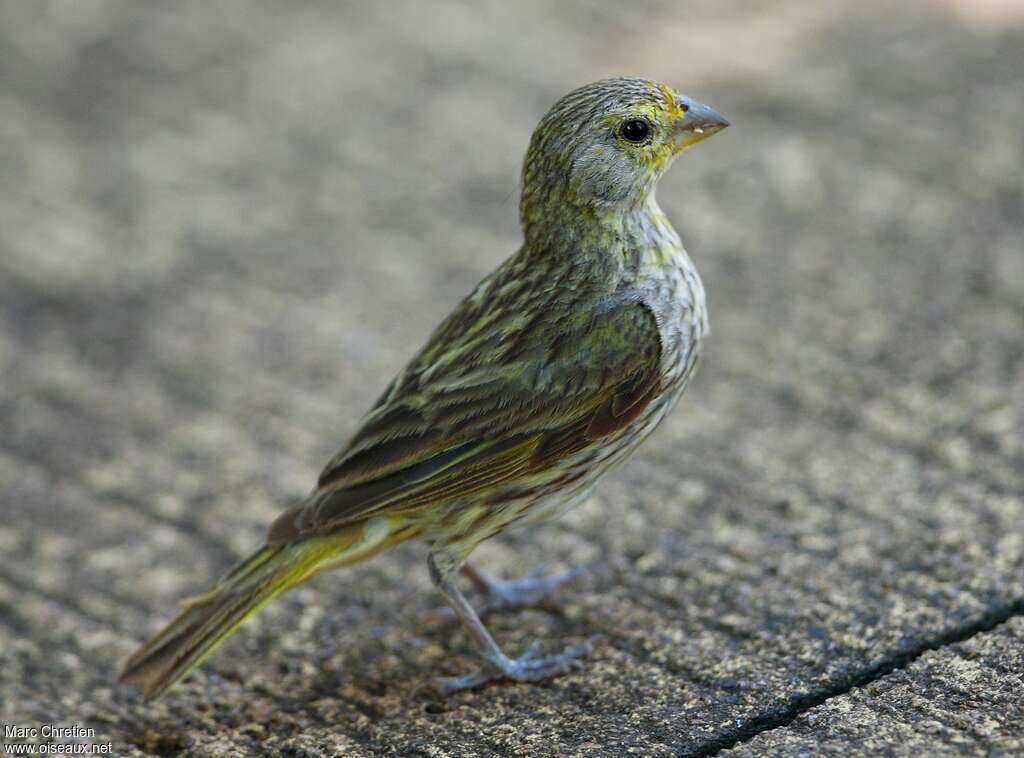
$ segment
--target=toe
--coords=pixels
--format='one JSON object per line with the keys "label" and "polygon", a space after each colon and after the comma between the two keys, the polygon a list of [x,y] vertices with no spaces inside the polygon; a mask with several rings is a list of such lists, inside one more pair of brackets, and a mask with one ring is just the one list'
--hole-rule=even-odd
{"label": "toe", "polygon": [[510,661],[510,667],[503,673],[506,677],[519,681],[535,681],[567,672],[575,660],[591,652],[597,638],[591,638],[554,656],[538,659],[532,658],[536,648],[536,643],[532,644],[524,654],[514,661]]}
{"label": "toe", "polygon": [[557,655],[544,658],[534,658],[539,645],[536,641],[532,642],[523,654],[514,660],[503,655],[499,658],[487,660],[485,666],[473,673],[461,676],[443,677],[434,680],[434,689],[440,694],[445,696],[457,692],[481,686],[495,680],[504,679],[520,682],[535,682],[563,674],[569,671],[575,660],[591,652],[598,637],[592,637],[568,649]]}
{"label": "toe", "polygon": [[440,695],[445,696],[461,691],[478,687],[496,678],[493,674],[482,669],[472,673],[461,676],[439,677],[434,680],[434,688]]}

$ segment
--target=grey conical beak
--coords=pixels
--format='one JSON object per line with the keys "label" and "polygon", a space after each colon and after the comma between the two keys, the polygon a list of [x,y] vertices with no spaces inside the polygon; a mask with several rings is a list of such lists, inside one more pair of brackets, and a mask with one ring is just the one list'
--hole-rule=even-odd
{"label": "grey conical beak", "polygon": [[707,138],[729,126],[729,121],[719,113],[704,104],[684,96],[679,96],[677,100],[683,113],[677,122],[677,142],[682,150],[695,143]]}

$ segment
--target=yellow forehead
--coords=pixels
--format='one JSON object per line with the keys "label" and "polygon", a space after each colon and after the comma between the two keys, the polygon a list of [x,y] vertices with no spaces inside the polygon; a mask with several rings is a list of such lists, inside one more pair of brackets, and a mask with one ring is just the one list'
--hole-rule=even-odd
{"label": "yellow forehead", "polygon": [[670,87],[660,83],[657,87],[661,96],[662,107],[665,113],[672,119],[677,119],[683,117],[684,111],[678,98],[678,94]]}

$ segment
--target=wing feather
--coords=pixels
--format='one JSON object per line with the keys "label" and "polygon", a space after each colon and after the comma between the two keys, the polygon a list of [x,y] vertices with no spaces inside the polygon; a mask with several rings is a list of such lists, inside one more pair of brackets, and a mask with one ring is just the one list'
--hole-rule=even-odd
{"label": "wing feather", "polygon": [[[537,472],[615,432],[625,429],[658,395],[661,384],[661,344],[656,319],[646,306],[636,301],[625,301],[587,317],[530,319],[530,334],[517,333],[512,340],[499,332],[501,320],[491,319],[491,329],[467,328],[472,339],[461,342],[449,323],[439,330],[451,344],[449,351],[438,348],[436,337],[393,384],[348,444],[323,471],[316,491],[306,503],[283,514],[272,526],[269,540],[275,544],[308,535],[325,533],[371,515],[409,513],[433,504],[488,494]],[[514,345],[514,349],[492,353],[490,364],[472,351],[481,343]]]}

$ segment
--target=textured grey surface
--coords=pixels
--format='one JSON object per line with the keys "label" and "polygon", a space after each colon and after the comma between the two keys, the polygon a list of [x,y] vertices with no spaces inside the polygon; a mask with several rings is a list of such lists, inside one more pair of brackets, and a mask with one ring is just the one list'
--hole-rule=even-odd
{"label": "textured grey surface", "polygon": [[1024,755],[1024,737],[1020,725],[1024,720],[1024,618],[1018,616],[991,631],[978,634],[963,642],[927,653],[907,667],[809,710],[783,728],[764,732],[742,745],[721,754],[738,758],[742,756],[848,754],[855,752],[908,756],[976,754],[983,755]]}
{"label": "textured grey surface", "polygon": [[[1008,2],[736,4],[713,2],[526,3],[514,14],[502,5],[285,3],[6,3],[0,7],[0,461],[0,722],[87,724],[121,754],[478,755],[708,754],[725,747],[753,753],[1009,750],[1024,737],[1018,684],[1024,599],[1024,173],[1024,17]],[[496,686],[437,702],[421,689],[431,673],[460,673],[471,663],[469,640],[456,628],[425,622],[435,605],[418,545],[318,580],[274,603],[168,698],[148,708],[113,681],[118,664],[175,606],[256,545],[272,517],[303,494],[366,407],[449,307],[517,245],[517,165],[534,123],[557,96],[586,80],[635,72],[667,81],[727,114],[735,125],[679,162],[658,193],[706,279],[714,329],[700,373],[678,410],[626,468],[609,477],[590,502],[560,522],[485,545],[480,562],[507,576],[539,566],[592,565],[558,613],[528,611],[491,616],[492,631],[513,652],[537,636],[545,650],[600,632],[606,641],[581,669],[542,686]]]}

